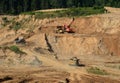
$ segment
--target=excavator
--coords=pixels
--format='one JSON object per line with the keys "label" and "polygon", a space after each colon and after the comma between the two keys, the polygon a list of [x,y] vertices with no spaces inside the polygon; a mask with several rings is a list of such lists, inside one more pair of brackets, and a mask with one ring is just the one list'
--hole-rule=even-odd
{"label": "excavator", "polygon": [[55,31],[57,33],[66,33],[64,32],[70,33],[74,33],[74,32],[71,28],[72,23],[74,22],[74,18],[73,18],[69,25],[59,26],[58,25]]}

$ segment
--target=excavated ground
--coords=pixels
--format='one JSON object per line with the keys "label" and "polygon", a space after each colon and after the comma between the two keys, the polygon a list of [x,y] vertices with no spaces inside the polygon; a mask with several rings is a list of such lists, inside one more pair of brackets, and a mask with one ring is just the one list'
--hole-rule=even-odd
{"label": "excavated ground", "polygon": [[[120,83],[120,14],[119,9],[107,7],[106,8],[110,13],[99,15],[90,16],[84,17],[75,17],[75,21],[73,23],[71,27],[75,32],[76,33],[69,33],[59,34],[55,33],[55,30],[56,26],[60,25],[68,24],[71,22],[71,18],[57,18],[41,19],[37,19],[36,20],[34,16],[23,15],[15,16],[1,16],[0,19],[0,74],[0,83]],[[12,22],[3,26],[4,22],[2,18],[7,17],[9,21],[13,21],[21,23],[21,25],[22,29],[18,30],[17,32],[13,30],[10,29],[10,26],[12,26]],[[105,71],[109,73],[108,75],[100,75],[88,73],[87,70],[92,67],[96,67]],[[13,46],[14,44],[27,54],[19,54],[15,53],[9,49],[3,47],[9,46]],[[69,60],[73,57],[76,57],[80,59],[80,63],[85,65],[81,67],[73,66],[74,65],[73,61]],[[27,44],[15,44],[14,39],[21,36],[25,37],[26,43]]]}

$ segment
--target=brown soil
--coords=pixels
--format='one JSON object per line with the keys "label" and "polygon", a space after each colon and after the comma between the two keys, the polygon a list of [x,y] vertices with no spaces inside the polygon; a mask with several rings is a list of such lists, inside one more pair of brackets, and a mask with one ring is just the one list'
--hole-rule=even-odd
{"label": "brown soil", "polygon": [[[73,23],[71,27],[75,32],[76,33],[69,33],[59,34],[55,33],[55,29],[57,25],[63,26],[64,24],[68,24],[71,22],[71,18],[67,18],[65,17],[63,18],[35,19],[34,16],[25,15],[21,15],[13,17],[11,16],[7,16],[7,17],[10,21],[12,20],[22,23],[21,27],[23,28],[15,32],[16,31],[10,29],[11,23],[5,26],[1,25],[4,23],[2,19],[5,16],[0,16],[0,71],[0,83],[120,83],[120,45],[120,14],[119,9],[107,7],[106,8],[110,13],[99,15],[90,16],[84,17],[75,17],[75,21]],[[92,67],[96,67],[103,70],[108,72],[110,74],[106,75],[102,75],[92,74],[87,72],[87,68],[88,69]],[[25,52],[27,54],[21,54],[15,53],[9,49],[4,47],[9,46],[7,47],[11,46],[14,45],[18,46],[21,50]],[[70,60],[72,57],[76,57],[80,59],[80,63],[86,66],[76,67],[74,62]],[[21,36],[25,38],[26,42],[26,44],[16,44],[14,40],[16,38]]]}

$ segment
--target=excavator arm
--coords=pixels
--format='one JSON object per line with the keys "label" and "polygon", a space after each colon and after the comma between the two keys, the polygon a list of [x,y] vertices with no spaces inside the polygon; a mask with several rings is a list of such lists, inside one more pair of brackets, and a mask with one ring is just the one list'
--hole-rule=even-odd
{"label": "excavator arm", "polygon": [[74,21],[75,20],[74,17],[68,26],[70,27]]}

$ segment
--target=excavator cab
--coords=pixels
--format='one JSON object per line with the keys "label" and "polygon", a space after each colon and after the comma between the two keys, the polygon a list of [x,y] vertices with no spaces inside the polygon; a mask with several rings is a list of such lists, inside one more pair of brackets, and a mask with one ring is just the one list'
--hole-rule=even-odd
{"label": "excavator cab", "polygon": [[69,27],[71,26],[68,26],[64,25],[64,32],[70,33],[74,33],[74,31]]}
{"label": "excavator cab", "polygon": [[63,26],[57,26],[56,31],[56,33],[64,33],[64,29]]}

